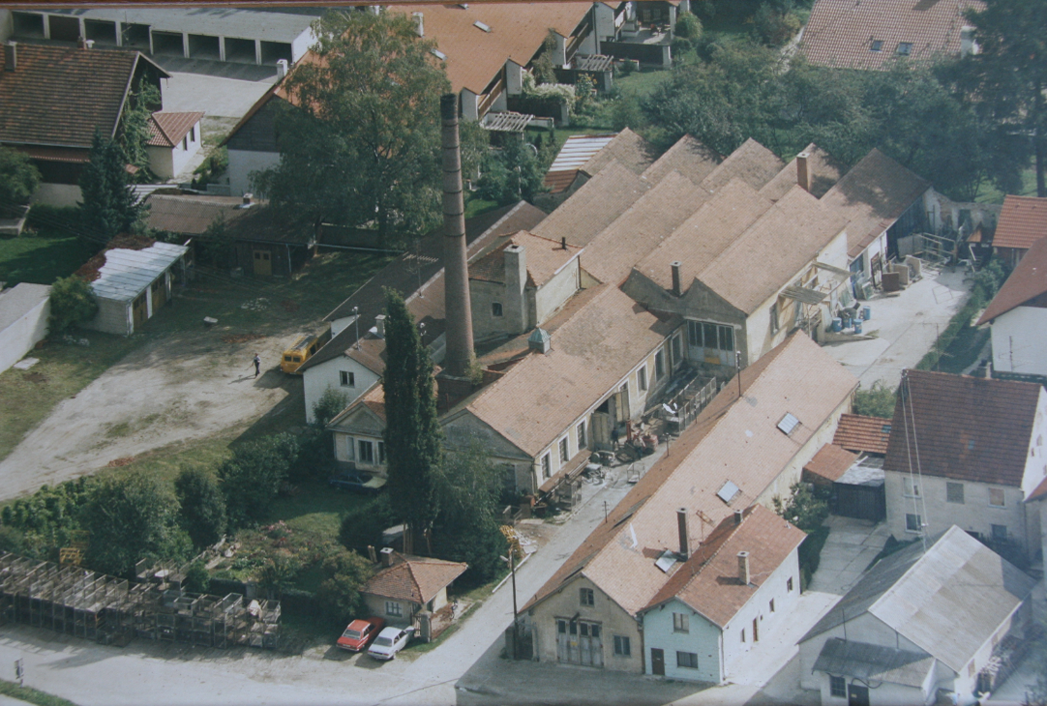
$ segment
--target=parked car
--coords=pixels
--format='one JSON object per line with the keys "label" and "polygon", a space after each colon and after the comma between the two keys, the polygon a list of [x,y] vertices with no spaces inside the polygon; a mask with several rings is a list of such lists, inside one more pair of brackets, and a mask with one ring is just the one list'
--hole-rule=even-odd
{"label": "parked car", "polygon": [[337,489],[342,489],[357,493],[372,495],[376,495],[385,485],[387,479],[377,476],[370,476],[354,471],[345,471],[329,479],[329,485]]}
{"label": "parked car", "polygon": [[336,644],[340,648],[355,652],[365,649],[378,635],[386,623],[382,618],[373,617],[366,619],[359,619],[352,621],[338,639]]}
{"label": "parked car", "polygon": [[388,627],[381,631],[368,650],[370,656],[380,660],[391,660],[395,658],[396,654],[406,646],[414,631],[413,627],[402,628]]}

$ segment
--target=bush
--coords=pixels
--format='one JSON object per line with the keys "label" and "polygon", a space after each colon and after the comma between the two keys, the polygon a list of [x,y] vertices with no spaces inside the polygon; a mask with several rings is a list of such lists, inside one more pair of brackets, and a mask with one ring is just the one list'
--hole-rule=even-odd
{"label": "bush", "polygon": [[322,615],[334,622],[344,624],[348,622],[361,612],[364,606],[359,589],[370,577],[374,570],[369,561],[355,552],[342,550],[328,557],[322,562],[322,571],[325,577],[316,594],[316,604]]}
{"label": "bush", "polygon": [[328,387],[314,405],[313,412],[315,419],[314,425],[322,429],[336,416],[348,406],[350,399],[349,395],[345,392],[331,387]]}
{"label": "bush", "polygon": [[799,547],[798,554],[798,559],[803,579],[802,590],[809,586],[811,578],[818,568],[820,563],[820,553],[830,533],[830,527],[822,525],[811,531]]}
{"label": "bush", "polygon": [[21,211],[19,207],[29,203],[30,198],[40,182],[41,177],[39,172],[25,153],[5,147],[0,147],[0,217],[7,214],[15,215]]}
{"label": "bush", "polygon": [[62,334],[72,327],[83,324],[93,319],[98,310],[97,301],[89,282],[76,274],[57,279],[52,286],[50,297],[50,307],[49,330],[52,335]]}
{"label": "bush", "polygon": [[801,25],[799,18],[791,12],[784,13],[774,9],[769,5],[765,4],[760,6],[753,18],[755,32],[759,39],[765,44],[772,47],[781,47],[789,41],[799,32]]}
{"label": "bush", "polygon": [[853,407],[853,414],[889,419],[893,418],[896,401],[896,393],[878,380],[867,390],[858,389],[854,394]]}
{"label": "bush", "polygon": [[187,569],[182,584],[182,588],[187,591],[194,593],[208,593],[210,584],[210,575],[203,561],[197,560],[192,563]]}
{"label": "bush", "polygon": [[24,533],[16,528],[5,525],[0,527],[0,551],[10,552],[16,554],[23,554],[25,549]]}
{"label": "bush", "polygon": [[224,534],[227,522],[225,500],[217,481],[211,473],[201,469],[184,469],[175,480],[175,492],[181,506],[180,517],[182,525],[188,533],[195,547],[202,548],[216,543]]}
{"label": "bush", "polygon": [[265,437],[245,444],[236,449],[232,458],[223,462],[218,469],[219,484],[225,498],[228,523],[230,528],[238,528],[265,518],[273,501],[297,460],[299,452],[298,440],[289,432]]}
{"label": "bush", "polygon": [[33,205],[27,216],[26,227],[40,234],[64,236],[74,236],[78,234],[79,210],[76,206],[62,207],[40,203]]}
{"label": "bush", "polygon": [[349,549],[365,554],[369,545],[380,549],[383,530],[397,523],[387,492],[359,505],[343,517],[339,533],[339,542]]}

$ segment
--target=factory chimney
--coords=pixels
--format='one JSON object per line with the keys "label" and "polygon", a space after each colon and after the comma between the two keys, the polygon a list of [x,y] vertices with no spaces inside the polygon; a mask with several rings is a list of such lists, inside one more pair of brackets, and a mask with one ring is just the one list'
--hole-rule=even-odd
{"label": "factory chimney", "polygon": [[442,375],[468,381],[473,361],[473,337],[467,265],[465,228],[458,118],[458,95],[451,93],[441,96],[443,168],[443,192],[445,295],[446,335],[446,352]]}

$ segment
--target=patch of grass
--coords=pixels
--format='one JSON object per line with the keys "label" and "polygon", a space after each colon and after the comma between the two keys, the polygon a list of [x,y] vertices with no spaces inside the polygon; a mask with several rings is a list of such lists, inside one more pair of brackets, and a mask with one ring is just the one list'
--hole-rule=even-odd
{"label": "patch of grass", "polygon": [[[982,203],[1003,204],[1005,193],[999,190],[995,185],[990,182],[984,182],[979,188],[975,201]],[[1037,196],[1035,168],[1030,168],[1023,171],[1022,176],[1022,184],[1020,188],[1014,195],[1027,196]]]}
{"label": "patch of grass", "polygon": [[27,234],[16,238],[0,239],[0,281],[5,281],[9,287],[21,282],[51,285],[58,277],[65,277],[73,273],[88,259],[92,256],[97,248],[85,246],[84,242],[74,235],[66,234],[48,236]]}
{"label": "patch of grass", "polygon": [[100,477],[107,475],[118,476],[147,474],[172,483],[183,469],[191,467],[214,470],[224,461],[232,456],[230,446],[233,436],[221,436],[197,440],[177,442],[141,455],[117,467],[103,469],[95,475]]}
{"label": "patch of grass", "polygon": [[336,542],[342,516],[367,501],[363,496],[333,490],[325,483],[318,481],[299,485],[296,494],[290,497],[283,496],[276,499],[269,514],[271,522],[283,521],[295,532],[309,533]]}
{"label": "patch of grass", "polygon": [[990,331],[986,329],[977,329],[969,326],[962,328],[953,340],[938,362],[938,368],[943,372],[960,374],[968,367],[976,362],[990,336]]}
{"label": "patch of grass", "polygon": [[10,681],[0,680],[0,695],[8,696],[25,702],[39,706],[77,706],[72,702],[67,700],[30,687],[24,687]]}
{"label": "patch of grass", "polygon": [[621,75],[615,78],[615,83],[623,96],[629,96],[637,100],[643,99],[652,94],[667,80],[671,77],[672,73],[670,69],[644,69],[640,71]]}
{"label": "patch of grass", "polygon": [[466,198],[465,211],[465,218],[469,219],[495,209],[500,205],[495,201],[485,200],[475,196],[469,196]]}

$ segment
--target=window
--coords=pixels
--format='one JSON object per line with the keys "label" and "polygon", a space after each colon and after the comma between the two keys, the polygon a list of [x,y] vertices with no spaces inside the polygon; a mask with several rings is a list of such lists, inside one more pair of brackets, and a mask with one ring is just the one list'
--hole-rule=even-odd
{"label": "window", "polygon": [[682,358],[682,337],[677,334],[672,338],[671,345],[671,352],[672,358],[671,363],[674,368]]}
{"label": "window", "polygon": [[385,449],[385,445],[384,441],[378,441],[377,444],[378,456],[377,460],[379,464],[384,464],[386,461]]}
{"label": "window", "polygon": [[502,317],[503,313],[502,304],[498,302],[492,302],[492,315],[495,317]]}
{"label": "window", "polygon": [[557,620],[557,629],[558,633],[562,634],[566,634],[567,630],[567,622],[564,620]]}
{"label": "window", "polygon": [[182,146],[183,151],[187,151],[188,149],[188,139],[187,137],[183,137]]}
{"label": "window", "polygon": [[655,379],[656,381],[660,379],[664,376],[665,372],[664,350],[659,350],[655,355]]}
{"label": "window", "polygon": [[775,612],[775,603],[774,599],[771,599],[769,603],[769,610],[771,613]]}
{"label": "window", "polygon": [[630,638],[627,636],[614,635],[614,654],[620,656],[628,657],[631,656],[631,647]]}
{"label": "window", "polygon": [[723,326],[707,322],[688,321],[688,329],[689,345],[699,347],[734,352],[734,330],[729,326]]}
{"label": "window", "polygon": [[844,677],[830,676],[830,692],[831,696],[841,698],[846,698],[846,683]]}
{"label": "window", "polygon": [[1005,497],[1003,489],[995,488],[989,488],[989,505],[995,507],[1005,507]]}
{"label": "window", "polygon": [[594,606],[594,591],[590,588],[580,588],[579,591],[581,605],[586,606]]}
{"label": "window", "polygon": [[882,52],[883,40],[873,40],[870,45],[870,51],[875,52]]}
{"label": "window", "polygon": [[689,615],[682,613],[673,613],[673,631],[681,633],[689,633]]}
{"label": "window", "polygon": [[918,532],[922,529],[922,524],[920,515],[906,513],[906,531],[911,532]]}
{"label": "window", "polygon": [[561,467],[566,464],[569,459],[568,437],[566,436],[559,441],[559,447],[560,465]]}
{"label": "window", "polygon": [[647,383],[647,371],[646,366],[642,366],[637,372],[637,383],[639,391],[646,391],[648,386]]}
{"label": "window", "polygon": [[355,387],[355,375],[353,372],[345,371],[340,371],[340,382],[341,386],[348,387]]}
{"label": "window", "polygon": [[908,42],[900,42],[897,47],[897,54],[900,56],[910,56],[913,44]]}
{"label": "window", "polygon": [[740,641],[743,643],[747,642],[746,641],[746,636],[745,631],[743,628],[740,633]]}
{"label": "window", "polygon": [[905,497],[920,497],[920,490],[919,483],[915,478],[909,477],[903,477],[903,493]]}
{"label": "window", "polygon": [[993,540],[1006,540],[1008,535],[1007,528],[1005,525],[993,524],[991,526],[991,532]]}
{"label": "window", "polygon": [[685,668],[698,669],[698,661],[696,653],[677,651],[677,666],[681,668]]}
{"label": "window", "polygon": [[195,132],[195,126],[191,126],[189,132],[189,139],[192,143],[196,141]]}
{"label": "window", "polygon": [[587,447],[586,424],[584,420],[578,424],[577,429],[577,438],[579,450]]}
{"label": "window", "polygon": [[386,615],[391,616],[402,616],[402,604],[398,602],[394,601],[385,601],[385,611]]}
{"label": "window", "polygon": [[359,452],[358,457],[361,463],[373,464],[374,460],[374,449],[372,441],[360,440],[358,442],[358,450]]}
{"label": "window", "polygon": [[778,332],[780,327],[779,320],[779,307],[777,301],[771,305],[769,317],[770,319],[770,325],[771,333],[774,334]]}
{"label": "window", "polygon": [[964,487],[962,483],[956,482],[947,482],[946,484],[947,498],[946,499],[948,503],[964,504]]}
{"label": "window", "polygon": [[790,577],[787,580],[787,591],[790,592],[793,590],[793,579],[794,578]]}
{"label": "window", "polygon": [[542,469],[543,479],[549,479],[551,476],[551,463],[550,454],[546,453],[541,460],[541,465]]}

